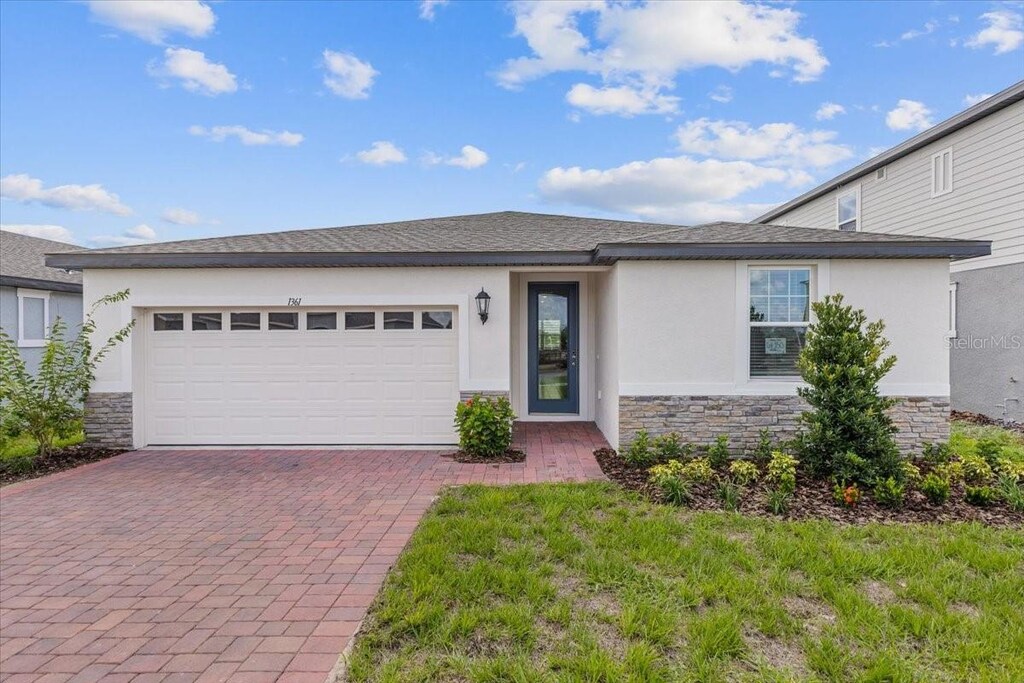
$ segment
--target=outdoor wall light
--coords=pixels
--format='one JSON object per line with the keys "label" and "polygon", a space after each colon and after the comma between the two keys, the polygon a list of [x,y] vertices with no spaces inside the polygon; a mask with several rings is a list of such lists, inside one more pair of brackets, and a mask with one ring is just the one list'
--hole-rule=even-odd
{"label": "outdoor wall light", "polygon": [[482,287],[481,290],[475,297],[477,307],[477,311],[483,325],[487,322],[489,315],[490,296]]}

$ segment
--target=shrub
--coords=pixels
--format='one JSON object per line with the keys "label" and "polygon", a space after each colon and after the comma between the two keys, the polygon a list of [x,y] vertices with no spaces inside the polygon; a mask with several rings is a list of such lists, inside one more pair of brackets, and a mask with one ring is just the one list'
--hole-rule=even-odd
{"label": "shrub", "polygon": [[995,470],[1001,478],[1007,477],[1016,482],[1024,479],[1024,463],[1014,461],[1009,458],[999,458],[995,465]]}
{"label": "shrub", "polygon": [[31,470],[34,465],[34,457],[30,455],[19,455],[0,459],[0,473],[4,473],[12,475],[17,475],[25,473]]}
{"label": "shrub", "polygon": [[903,479],[908,485],[913,486],[919,483],[921,479],[921,472],[919,467],[910,461],[905,460],[901,463],[901,467],[903,474]]}
{"label": "shrub", "polygon": [[961,456],[960,461],[964,481],[970,484],[982,485],[991,481],[993,477],[993,470],[987,461],[981,456],[974,454],[965,454]]}
{"label": "shrub", "polygon": [[898,448],[893,437],[896,430],[886,411],[896,403],[894,398],[880,396],[878,383],[892,368],[896,361],[894,356],[882,357],[889,343],[883,336],[884,325],[882,321],[867,323],[864,312],[845,305],[841,294],[835,294],[813,304],[816,321],[808,327],[805,345],[798,360],[802,379],[810,386],[798,388],[798,394],[810,404],[810,409],[801,415],[802,430],[795,441],[796,452],[815,475],[822,476],[836,475],[835,456],[852,452],[867,461],[871,478],[902,478]]}
{"label": "shrub", "polygon": [[724,509],[731,511],[739,510],[741,494],[740,489],[734,482],[724,479],[719,482],[717,489],[717,493],[723,504]]}
{"label": "shrub", "polygon": [[923,461],[933,467],[950,462],[952,455],[949,444],[941,442],[937,443],[927,442],[924,446],[922,454]]}
{"label": "shrub", "polygon": [[660,486],[668,503],[679,506],[688,505],[692,498],[689,487],[687,483],[678,478],[671,478],[663,481]]}
{"label": "shrub", "polygon": [[674,459],[650,468],[649,475],[650,480],[660,487],[664,481],[671,479],[679,479],[683,469],[683,463]]}
{"label": "shrub", "polygon": [[833,496],[837,503],[849,508],[855,508],[862,498],[862,494],[859,488],[855,483],[848,486],[843,486],[838,484],[834,486]]}
{"label": "shrub", "polygon": [[796,468],[799,463],[795,458],[781,451],[774,451],[767,467],[766,479],[773,489],[790,495],[796,490]]}
{"label": "shrub", "polygon": [[1024,489],[1019,482],[1018,478],[1004,475],[999,477],[998,484],[999,492],[1002,497],[1010,508],[1019,512],[1024,512]]}
{"label": "shrub", "polygon": [[707,458],[713,468],[718,469],[723,467],[728,463],[729,457],[729,440],[727,435],[719,435],[714,442],[708,449],[707,454]]}
{"label": "shrub", "polygon": [[503,396],[494,398],[477,396],[457,404],[455,421],[460,437],[459,445],[463,451],[479,457],[494,457],[507,451],[512,444],[512,427],[515,416],[508,398]]}
{"label": "shrub", "polygon": [[964,479],[964,471],[962,462],[958,460],[952,460],[948,462],[937,466],[934,471],[938,475],[950,482],[962,482]]}
{"label": "shrub", "polygon": [[866,484],[872,480],[872,469],[869,463],[854,452],[846,452],[835,456],[833,463],[833,469],[832,478],[837,482],[843,484],[851,482]]}
{"label": "shrub", "polygon": [[951,486],[949,480],[936,472],[931,472],[924,477],[920,484],[920,489],[931,504],[936,506],[944,504],[949,498]]}
{"label": "shrub", "polygon": [[895,509],[901,507],[903,504],[905,492],[905,487],[902,482],[893,477],[886,477],[888,478],[878,480],[875,484],[873,492],[873,496],[878,504],[884,507]]}
{"label": "shrub", "polygon": [[692,445],[688,444],[682,444],[679,434],[675,432],[659,436],[654,439],[652,444],[655,458],[660,461],[666,461],[672,459],[678,459],[682,457],[688,457],[692,451]]}
{"label": "shrub", "polygon": [[788,511],[790,502],[793,494],[779,489],[774,489],[768,492],[767,501],[767,507],[773,514],[782,515]]}
{"label": "shrub", "polygon": [[753,461],[761,465],[766,465],[771,458],[774,447],[771,437],[770,429],[766,428],[762,428],[759,432],[759,436],[758,443],[753,453]]}
{"label": "shrub", "polygon": [[134,320],[116,332],[95,353],[90,336],[96,331],[95,312],[100,306],[122,302],[128,299],[129,291],[125,290],[99,298],[89,309],[76,335],[70,340],[66,338],[67,326],[61,318],[57,318],[49,330],[36,373],[29,373],[14,341],[0,328],[0,422],[6,431],[27,433],[39,445],[39,456],[47,456],[53,451],[55,439],[69,437],[77,431],[84,416],[84,404],[94,377],[95,368],[114,346],[126,339],[134,326]]}
{"label": "shrub", "polygon": [[756,464],[746,461],[736,460],[729,465],[729,472],[731,480],[740,486],[747,486],[756,481],[760,473]]}
{"label": "shrub", "polygon": [[1001,454],[1003,447],[1001,443],[991,438],[983,438],[977,441],[975,448],[975,453],[985,461],[990,467],[994,467]]}
{"label": "shrub", "polygon": [[714,472],[707,458],[696,458],[682,465],[680,476],[685,482],[702,483],[709,483],[714,477]]}
{"label": "shrub", "polygon": [[998,500],[999,495],[995,488],[987,485],[979,486],[971,486],[969,485],[965,487],[965,499],[969,504],[981,507],[989,506]]}
{"label": "shrub", "polygon": [[649,435],[646,430],[640,430],[636,434],[633,440],[628,447],[623,455],[625,462],[633,466],[647,466],[654,462],[654,458]]}

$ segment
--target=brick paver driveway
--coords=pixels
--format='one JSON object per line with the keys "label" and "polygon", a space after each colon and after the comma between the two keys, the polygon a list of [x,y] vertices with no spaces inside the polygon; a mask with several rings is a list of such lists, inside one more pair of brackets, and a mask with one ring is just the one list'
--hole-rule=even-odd
{"label": "brick paver driveway", "polygon": [[527,463],[516,465],[458,465],[434,451],[256,450],[140,451],[53,476],[7,487],[0,492],[0,678],[4,681],[325,681],[345,648],[388,571],[441,486],[456,482],[510,483],[601,478],[590,450],[604,442],[591,424],[529,425],[518,428],[517,439],[528,449]]}

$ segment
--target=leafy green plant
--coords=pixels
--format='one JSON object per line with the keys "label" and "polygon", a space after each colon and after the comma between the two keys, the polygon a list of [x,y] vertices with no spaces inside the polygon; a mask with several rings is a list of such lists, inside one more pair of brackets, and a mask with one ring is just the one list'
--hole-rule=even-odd
{"label": "leafy green plant", "polygon": [[688,505],[692,499],[692,495],[688,484],[677,477],[664,480],[660,486],[668,502],[674,505],[681,506]]}
{"label": "leafy green plant", "polygon": [[765,479],[773,489],[790,495],[796,490],[796,468],[799,463],[795,458],[781,451],[774,451],[767,467]]}
{"label": "leafy green plant", "polygon": [[623,454],[623,458],[627,464],[634,466],[647,466],[654,462],[654,457],[649,434],[646,430],[639,430],[632,441]]}
{"label": "leafy green plant", "polygon": [[745,487],[756,481],[760,474],[757,464],[748,461],[739,460],[732,462],[729,466],[729,473],[731,480],[740,486]]}
{"label": "leafy green plant", "polygon": [[919,486],[921,491],[932,505],[943,505],[948,499],[950,494],[951,486],[949,479],[934,471],[924,476]]}
{"label": "leafy green plant", "polygon": [[683,469],[683,463],[678,460],[672,459],[662,464],[656,465],[649,469],[649,477],[652,482],[660,486],[666,480],[679,478]]}
{"label": "leafy green plant", "polygon": [[975,448],[975,453],[985,461],[991,467],[995,467],[997,461],[1001,456],[1003,447],[1001,443],[992,438],[983,438],[977,441]]}
{"label": "leafy green plant", "polygon": [[771,458],[771,454],[775,448],[771,436],[771,431],[766,427],[759,430],[759,435],[758,442],[752,454],[754,462],[765,466]]}
{"label": "leafy green plant", "polygon": [[928,442],[923,446],[922,460],[927,464],[933,467],[949,462],[952,456],[949,443],[941,442],[936,443]]}
{"label": "leafy green plant", "polygon": [[682,465],[680,476],[685,482],[700,483],[709,483],[714,477],[714,472],[707,458],[696,458]]}
{"label": "leafy green plant", "polygon": [[36,373],[29,373],[16,343],[0,328],[0,421],[7,433],[26,433],[38,444],[40,456],[47,456],[53,451],[55,440],[72,436],[78,429],[84,416],[84,404],[95,376],[95,368],[115,346],[127,339],[134,325],[134,320],[115,332],[98,350],[94,350],[91,338],[96,329],[95,313],[99,307],[126,301],[129,295],[128,289],[100,298],[91,306],[75,336],[67,339],[67,324],[60,318],[55,319],[46,339]]}
{"label": "leafy green plant", "polygon": [[515,416],[508,398],[504,396],[496,397],[486,397],[477,395],[470,399],[460,402],[456,407],[455,423],[460,437],[459,445],[463,451],[479,457],[493,457],[508,451],[512,442],[512,429]]}
{"label": "leafy green plant", "polygon": [[691,456],[693,446],[690,444],[683,444],[678,433],[674,432],[655,437],[652,444],[655,458],[660,461],[666,461],[670,459],[677,459]]}
{"label": "leafy green plant", "polygon": [[717,486],[717,493],[725,509],[729,511],[734,511],[738,510],[740,505],[741,491],[739,486],[735,483],[727,479],[721,479]]}
{"label": "leafy green plant", "polygon": [[859,503],[862,497],[862,493],[857,484],[853,484],[846,486],[835,484],[833,491],[833,498],[839,504],[849,508],[855,508]]}
{"label": "leafy green plant", "polygon": [[868,478],[902,478],[899,452],[893,436],[896,430],[887,412],[895,403],[895,399],[881,396],[878,386],[881,379],[890,372],[896,361],[894,356],[882,357],[890,342],[883,337],[884,325],[882,321],[868,322],[863,311],[844,304],[842,294],[827,295],[812,305],[816,320],[808,327],[805,345],[797,361],[801,376],[808,386],[798,388],[798,394],[811,405],[801,416],[802,429],[795,440],[795,448],[801,460],[817,476],[836,475],[836,456],[852,452],[867,461],[870,472]]}
{"label": "leafy green plant", "polygon": [[719,469],[725,466],[729,460],[729,438],[725,435],[719,435],[711,446],[708,447],[707,454],[707,458],[713,468]]}
{"label": "leafy green plant", "polygon": [[970,484],[981,485],[989,483],[993,478],[994,474],[991,466],[981,455],[967,453],[961,456],[960,461],[964,481]]}
{"label": "leafy green plant", "polygon": [[1024,462],[1018,462],[1006,457],[1002,457],[997,460],[994,469],[1000,478],[1008,477],[1014,481],[1019,481],[1024,480]]}
{"label": "leafy green plant", "polygon": [[788,492],[780,489],[773,489],[768,492],[767,499],[767,504],[768,510],[777,515],[784,515],[789,509],[789,505],[793,496],[792,492]]}
{"label": "leafy green plant", "polygon": [[873,491],[873,496],[877,503],[884,507],[895,509],[903,506],[905,494],[905,485],[900,481],[893,477],[876,480]]}
{"label": "leafy green plant", "polygon": [[951,460],[935,467],[934,472],[939,476],[952,483],[957,482],[962,482],[964,479],[964,471],[962,462],[959,460]]}
{"label": "leafy green plant", "polygon": [[1024,489],[1021,485],[1018,478],[1005,475],[1001,475],[998,480],[998,490],[1000,495],[1011,509],[1020,512],[1024,511]]}
{"label": "leafy green plant", "polygon": [[833,469],[832,478],[837,482],[843,484],[851,482],[866,484],[870,482],[872,477],[872,469],[869,462],[852,451],[836,455],[833,462]]}
{"label": "leafy green plant", "polygon": [[972,505],[982,507],[986,507],[996,502],[999,497],[999,492],[993,487],[988,485],[976,486],[969,485],[965,487],[965,500]]}
{"label": "leafy green plant", "polygon": [[919,467],[913,463],[905,459],[901,464],[901,468],[903,473],[903,481],[907,483],[910,486],[916,486],[921,480],[921,471]]}

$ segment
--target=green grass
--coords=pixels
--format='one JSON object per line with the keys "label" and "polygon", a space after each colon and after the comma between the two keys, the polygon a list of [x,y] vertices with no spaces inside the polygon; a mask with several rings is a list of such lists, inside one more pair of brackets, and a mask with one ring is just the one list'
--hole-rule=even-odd
{"label": "green grass", "polygon": [[[38,454],[38,445],[32,437],[26,434],[21,434],[6,440],[0,444],[0,461],[4,460],[24,458],[30,458]],[[84,441],[84,432],[79,432],[67,438],[58,438],[54,441],[56,449],[79,444]]]}
{"label": "green grass", "polygon": [[980,440],[987,439],[999,443],[1002,447],[1001,455],[1015,461],[1024,463],[1024,438],[1012,431],[996,426],[985,426],[957,421],[951,421],[950,447],[953,452],[960,455],[976,453],[977,444]]}
{"label": "green grass", "polygon": [[782,522],[724,513],[694,513],[648,503],[607,483],[500,487],[473,486],[447,490],[423,520],[373,606],[351,656],[351,681],[589,682],[730,681],[1024,681],[1024,533],[969,524],[837,526],[823,521]]}

